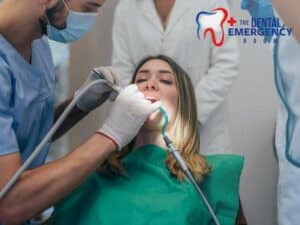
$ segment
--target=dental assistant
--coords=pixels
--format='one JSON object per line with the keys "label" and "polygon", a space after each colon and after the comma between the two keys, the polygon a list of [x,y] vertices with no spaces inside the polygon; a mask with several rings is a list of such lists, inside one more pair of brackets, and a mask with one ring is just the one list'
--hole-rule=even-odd
{"label": "dental assistant", "polygon": [[300,7],[300,2],[296,0],[290,0],[286,1],[276,0],[271,1],[267,0],[244,0],[241,6],[249,10],[253,17],[269,17],[273,16],[272,9],[272,4],[279,15],[287,26],[293,28],[292,35],[278,38],[274,48],[274,62],[275,82],[280,100],[280,107],[277,120],[275,141],[278,158],[279,168],[278,191],[277,199],[278,225],[295,225],[299,224],[300,218],[299,210],[300,206],[300,184],[299,180],[300,176],[300,23],[299,25],[300,17],[299,11]]}
{"label": "dental assistant", "polygon": [[197,24],[195,21],[197,14],[202,11],[209,11],[216,8],[223,7],[229,10],[229,7],[226,0],[166,0],[162,1],[158,0],[121,0],[118,5],[115,12],[113,28],[113,43],[112,64],[114,68],[118,69],[122,76],[124,83],[128,83],[133,73],[136,66],[141,59],[149,55],[155,55],[162,54],[171,57],[185,69],[191,77],[195,89],[197,101],[199,122],[200,122],[200,151],[207,154],[218,153],[228,153],[232,151],[229,122],[228,100],[227,98],[235,79],[238,75],[239,54],[236,40],[225,33],[224,44],[220,47],[215,47],[210,38],[199,40],[197,36]]}
{"label": "dental assistant", "polygon": [[287,25],[293,28],[293,36],[287,37],[281,37],[275,46],[274,53],[275,79],[276,85],[280,99],[280,109],[278,115],[276,131],[276,144],[279,167],[278,192],[277,200],[278,220],[278,225],[294,225],[299,224],[300,216],[298,210],[300,206],[299,197],[300,199],[300,184],[299,180],[300,176],[300,32],[299,15],[300,5],[299,1],[292,0],[284,3],[277,0],[273,0],[273,5],[278,13]]}
{"label": "dental assistant", "polygon": [[[66,101],[54,111],[54,77],[53,64],[48,42],[44,34],[53,40],[66,43],[77,40],[87,33],[94,24],[98,9],[106,0],[41,0],[37,1],[27,0],[5,0],[0,3],[0,160],[0,190],[31,153],[51,127],[54,121],[60,114],[70,100]],[[148,116],[159,107],[159,103],[152,104],[140,93],[134,84],[125,88],[119,95],[112,106],[111,111],[101,128],[84,143],[63,158],[48,164],[44,164],[50,142],[30,166],[29,170],[24,173],[15,185],[0,202],[0,224],[30,224],[29,219],[41,212],[56,202],[74,189],[91,173],[114,151],[121,149],[134,137]],[[96,87],[89,91],[78,101],[76,106],[54,138],[58,138],[92,110],[102,104],[109,96],[109,92],[105,95]],[[107,79],[117,84],[118,77],[112,72],[103,71]],[[87,83],[94,78],[89,77]]]}

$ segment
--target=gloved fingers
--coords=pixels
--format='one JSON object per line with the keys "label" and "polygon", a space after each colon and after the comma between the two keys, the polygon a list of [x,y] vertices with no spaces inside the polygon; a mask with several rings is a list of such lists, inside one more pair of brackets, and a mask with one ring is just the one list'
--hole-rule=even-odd
{"label": "gloved fingers", "polygon": [[93,69],[95,75],[93,76],[98,76],[98,78],[105,79],[109,81],[113,84],[115,85],[119,85],[120,81],[121,78],[119,74],[116,70],[111,67],[98,67]]}
{"label": "gloved fingers", "polygon": [[241,3],[241,8],[243,9],[247,9],[249,6],[249,0],[242,0]]}
{"label": "gloved fingers", "polygon": [[121,86],[121,79],[122,81],[121,77],[121,74],[115,69],[111,67],[110,66],[110,70],[114,79],[114,84],[118,86]]}
{"label": "gloved fingers", "polygon": [[[104,82],[92,84],[92,82],[95,82],[95,80],[93,81],[88,83],[75,92],[75,96],[78,97],[79,94],[81,94],[76,103],[77,106],[81,111],[88,112],[101,105],[102,104],[110,97],[111,91],[110,87],[108,86],[106,82]],[[87,89],[85,89],[86,85],[92,85]],[[85,90],[83,94],[82,91]]]}
{"label": "gloved fingers", "polygon": [[115,101],[115,100],[119,94],[119,92],[117,91],[111,91],[109,95],[109,101],[111,102]]}
{"label": "gloved fingers", "polygon": [[[253,18],[263,18],[274,17],[274,11],[273,9],[271,0],[242,0],[241,4],[241,8],[245,10],[248,10],[250,14]],[[267,33],[265,34],[264,35],[264,41],[266,42],[270,42],[272,38],[272,35]],[[258,29],[263,28],[262,25],[257,25]]]}
{"label": "gloved fingers", "polygon": [[148,100],[146,100],[142,103],[144,104],[141,104],[142,108],[141,109],[141,113],[142,111],[146,119],[150,114],[151,114],[159,109],[160,106],[162,105],[161,102],[150,103],[152,102]]}
{"label": "gloved fingers", "polygon": [[119,95],[116,100],[117,101],[128,101],[129,99],[133,99],[134,97],[134,99],[139,97],[139,95],[135,95],[139,92],[137,86],[134,84],[133,84],[126,86],[119,94]]}
{"label": "gloved fingers", "polygon": [[152,102],[144,98],[142,99],[137,99],[133,102],[129,108],[129,110],[131,110],[133,115],[140,119],[144,120],[151,114],[157,110],[161,106],[161,102],[150,103]]}
{"label": "gloved fingers", "polygon": [[[96,80],[93,81],[87,84],[78,90],[81,91],[87,86],[90,85],[90,86],[87,91],[91,96],[91,94],[95,96],[95,97],[103,95],[101,94],[103,93],[112,91],[110,87],[105,80],[101,80],[104,82],[101,82],[97,83]],[[93,84],[91,83],[96,82]]]}
{"label": "gloved fingers", "polygon": [[110,112],[103,125],[99,130],[101,132],[112,138],[116,142],[119,147],[119,150],[133,139],[143,125],[149,115],[160,107],[161,103],[159,102],[152,103],[144,97],[143,93],[139,91],[136,84],[132,84],[124,88],[120,93],[116,100],[113,104]]}
{"label": "gloved fingers", "polygon": [[148,111],[150,114],[158,110],[162,105],[162,104],[159,100],[158,102],[152,103],[150,105],[148,109],[150,111]]}
{"label": "gloved fingers", "polygon": [[[256,11],[259,10],[260,10],[265,7],[271,7],[272,9],[272,4],[271,0],[242,0],[240,5],[242,9],[247,10],[247,9]],[[254,12],[252,13],[256,14],[259,12]],[[251,15],[254,16],[256,15]],[[261,14],[260,16],[262,16]],[[266,16],[268,16],[267,14]]]}
{"label": "gloved fingers", "polygon": [[127,86],[123,89],[124,94],[125,93],[132,94],[138,91],[138,88],[136,84],[131,84]]}
{"label": "gloved fingers", "polygon": [[[138,91],[134,94],[137,99],[139,99],[146,100],[143,93],[139,91]],[[149,101],[148,99],[147,101]]]}

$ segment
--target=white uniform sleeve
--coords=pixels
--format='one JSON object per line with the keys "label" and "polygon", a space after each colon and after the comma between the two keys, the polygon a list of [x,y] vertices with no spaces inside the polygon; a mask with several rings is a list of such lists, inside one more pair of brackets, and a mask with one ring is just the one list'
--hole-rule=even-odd
{"label": "white uniform sleeve", "polygon": [[19,148],[17,142],[16,136],[12,126],[13,126],[12,108],[12,80],[7,67],[5,63],[0,59],[0,87],[1,85],[0,92],[0,156],[3,155],[12,153],[17,152]]}
{"label": "white uniform sleeve", "polygon": [[134,70],[134,64],[130,57],[130,50],[128,47],[128,42],[126,32],[126,27],[125,23],[127,15],[126,8],[129,3],[128,1],[123,0],[119,2],[119,3],[116,9],[113,24],[113,30],[112,37],[113,43],[112,64],[113,68],[117,70],[120,74],[122,79],[121,83],[123,86],[128,84],[131,80]]}
{"label": "white uniform sleeve", "polygon": [[[196,95],[198,98],[198,103],[197,101],[200,117],[199,117],[201,125],[205,123],[209,117],[227,97],[233,82],[238,74],[239,57],[239,53],[237,41],[234,37],[228,37],[226,34],[227,27],[224,25],[225,33],[225,37],[224,44],[220,47],[215,47],[212,43],[211,50],[211,60],[210,58],[211,65],[207,72],[200,81],[195,88]],[[218,7],[223,4],[226,9],[230,9],[227,5],[226,1],[218,1]]]}

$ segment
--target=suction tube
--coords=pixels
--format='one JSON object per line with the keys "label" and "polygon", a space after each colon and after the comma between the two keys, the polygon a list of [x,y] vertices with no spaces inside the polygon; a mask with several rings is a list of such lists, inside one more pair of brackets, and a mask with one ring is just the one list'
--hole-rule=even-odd
{"label": "suction tube", "polygon": [[184,159],[182,157],[179,152],[175,147],[170,139],[166,134],[166,128],[169,122],[169,118],[167,113],[163,107],[160,107],[160,111],[163,115],[165,121],[164,122],[161,133],[164,141],[170,153],[171,153],[178,163],[183,171],[199,194],[206,206],[208,210],[211,215],[213,220],[216,225],[220,225],[220,223],[210,204],[199,186],[196,181],[193,175],[186,164]]}

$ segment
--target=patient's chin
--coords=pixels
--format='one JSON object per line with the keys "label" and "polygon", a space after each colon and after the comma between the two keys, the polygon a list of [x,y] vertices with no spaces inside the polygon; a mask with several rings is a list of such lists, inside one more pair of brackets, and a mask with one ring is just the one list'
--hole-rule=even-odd
{"label": "patient's chin", "polygon": [[162,122],[161,119],[162,121],[162,116],[160,112],[155,112],[153,113],[147,118],[146,123],[150,123],[153,124],[157,123],[158,124]]}
{"label": "patient's chin", "polygon": [[163,123],[163,119],[160,113],[154,113],[150,115],[146,121],[143,127],[145,130],[154,131],[160,131],[162,129]]}
{"label": "patient's chin", "polygon": [[161,131],[162,127],[162,124],[160,123],[152,123],[151,121],[147,121],[144,125],[143,127],[145,130],[152,131]]}

